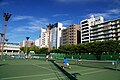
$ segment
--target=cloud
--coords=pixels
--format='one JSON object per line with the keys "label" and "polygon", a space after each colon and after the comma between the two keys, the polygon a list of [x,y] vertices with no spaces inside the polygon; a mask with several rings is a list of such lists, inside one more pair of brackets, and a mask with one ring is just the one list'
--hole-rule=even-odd
{"label": "cloud", "polygon": [[[27,32],[31,33],[35,32],[40,31],[41,26],[42,27],[47,27],[45,26],[49,23],[48,19],[44,18],[42,18],[36,19],[35,17],[31,16],[18,16],[16,17],[15,17],[11,20],[15,21],[19,21],[19,23],[22,22],[22,24],[25,22],[27,24],[23,25],[21,25],[17,27],[17,28],[12,31],[14,32]],[[26,19],[30,21],[25,21]],[[21,21],[21,20],[22,20],[23,21]]]}
{"label": "cloud", "polygon": [[73,21],[71,20],[64,20],[66,21],[62,21],[60,22],[64,24],[63,25],[67,26],[73,23]]}
{"label": "cloud", "polygon": [[53,17],[57,17],[68,16],[68,14],[57,14],[53,15]]}
{"label": "cloud", "polygon": [[41,19],[37,19],[30,22],[28,24],[33,26],[40,27],[44,27],[49,23],[48,19],[44,18],[39,18]]}
{"label": "cloud", "polygon": [[106,18],[109,18],[111,16],[107,13],[91,13],[87,15],[87,17],[93,15],[97,17],[98,16],[102,16]]}
{"label": "cloud", "polygon": [[107,13],[110,14],[119,14],[120,13],[120,9],[110,9],[112,10],[108,10]]}
{"label": "cloud", "polygon": [[116,9],[112,9],[104,11],[106,12],[98,13],[91,13],[86,16],[90,16],[93,15],[96,16],[103,16],[105,18],[109,19],[113,18],[117,18],[117,17],[120,13],[120,9],[118,8]]}
{"label": "cloud", "polygon": [[25,20],[25,19],[29,20],[33,19],[33,16],[16,16],[11,19],[14,21]]}
{"label": "cloud", "polygon": [[28,32],[32,33],[37,31],[40,30],[40,27],[30,26],[21,26],[15,29],[14,30],[14,31],[21,32]]}

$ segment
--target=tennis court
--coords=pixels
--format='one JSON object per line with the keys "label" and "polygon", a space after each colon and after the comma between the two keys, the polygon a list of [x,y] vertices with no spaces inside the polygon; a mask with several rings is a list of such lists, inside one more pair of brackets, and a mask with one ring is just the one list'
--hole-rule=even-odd
{"label": "tennis court", "polygon": [[[69,60],[71,68],[72,69],[64,68],[66,69],[62,69],[62,60],[50,61],[46,62],[45,60],[41,59],[34,60],[34,59],[29,60],[21,59],[14,59],[10,60],[0,61],[0,80],[120,80],[120,65],[117,65],[117,70],[112,66],[108,67],[108,64],[104,62],[105,66],[103,64],[88,62],[84,62],[81,64],[76,64],[75,60]],[[101,65],[103,66],[105,67],[101,67]],[[91,66],[92,65],[94,66]],[[98,66],[95,66],[96,65]]]}

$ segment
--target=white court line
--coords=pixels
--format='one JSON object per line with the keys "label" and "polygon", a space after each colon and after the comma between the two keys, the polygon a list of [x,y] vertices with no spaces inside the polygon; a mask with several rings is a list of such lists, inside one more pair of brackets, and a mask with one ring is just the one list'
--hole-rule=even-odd
{"label": "white court line", "polygon": [[32,65],[34,66],[45,69],[50,71],[54,71],[56,70],[49,69],[45,67],[40,66],[33,64]]}
{"label": "white court line", "polygon": [[[47,74],[39,75],[35,75],[23,76],[13,77],[3,78],[0,79],[4,80],[17,78],[21,78],[32,77],[40,76],[49,75],[56,74],[54,73],[50,73],[52,74]],[[40,66],[32,64],[34,66],[38,67],[51,71],[61,73],[63,72],[60,72],[53,70]]]}
{"label": "white court line", "polygon": [[93,70],[97,70],[95,68],[91,68],[91,69],[79,70],[74,71],[70,71],[70,73],[75,72],[79,72],[80,71],[81,72]]}
{"label": "white court line", "polygon": [[84,73],[81,75],[86,75],[95,73],[104,72],[108,70],[98,70],[100,71],[96,71]]}
{"label": "white court line", "polygon": [[42,76],[51,75],[55,73],[50,73],[52,74],[45,74],[39,75],[35,75],[23,76],[13,77],[1,78],[3,80],[13,79],[22,78],[33,77]]}
{"label": "white court line", "polygon": [[[44,80],[55,80],[59,78],[50,78],[48,79],[41,79]],[[58,77],[60,78],[64,78],[63,79],[68,77],[66,76],[62,77]]]}

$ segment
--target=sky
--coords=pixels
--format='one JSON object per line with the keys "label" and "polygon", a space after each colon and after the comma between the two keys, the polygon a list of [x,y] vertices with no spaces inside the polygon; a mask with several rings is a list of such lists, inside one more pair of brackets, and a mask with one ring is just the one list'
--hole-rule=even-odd
{"label": "sky", "polygon": [[3,13],[8,13],[12,14],[7,24],[6,33],[6,37],[8,40],[8,42],[21,42],[27,38],[25,37],[30,37],[30,40],[34,40],[39,38],[40,32],[40,28],[42,27],[46,28],[46,24],[47,25],[50,23],[55,24],[53,23],[59,22],[63,23],[64,28],[65,27],[67,27],[71,24],[79,24],[81,20],[87,19],[90,18],[91,15],[98,16],[103,16],[105,20],[106,21],[115,19],[120,18],[120,0],[0,0],[0,32],[3,32],[4,21],[3,18]]}

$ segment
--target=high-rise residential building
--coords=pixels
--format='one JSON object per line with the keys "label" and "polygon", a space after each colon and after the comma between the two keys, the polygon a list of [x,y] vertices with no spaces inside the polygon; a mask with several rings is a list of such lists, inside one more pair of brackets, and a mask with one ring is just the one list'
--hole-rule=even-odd
{"label": "high-rise residential building", "polygon": [[48,27],[48,31],[49,37],[48,35],[49,39],[49,41],[48,39],[49,43],[50,49],[54,48],[58,48],[61,44],[61,38],[62,34],[61,36],[62,30],[66,27],[63,27],[63,24],[58,22],[59,23],[51,24],[53,25]]}
{"label": "high-rise residential building", "polygon": [[79,40],[81,39],[80,36],[80,25],[72,24],[74,25],[71,25],[67,28],[62,30],[62,45],[67,45],[78,44],[82,41]]}
{"label": "high-rise residential building", "polygon": [[41,37],[40,44],[40,48],[44,47],[48,47],[48,32],[45,28],[41,28]]}
{"label": "high-rise residential building", "polygon": [[103,23],[92,26],[91,27],[90,32],[91,36],[90,36],[92,43],[94,41],[98,41],[111,40],[120,40],[120,19],[115,19],[117,20],[113,20],[107,21]]}
{"label": "high-rise residential building", "polygon": [[96,17],[96,18],[92,15],[90,19],[88,19],[82,20],[80,24],[81,24],[81,43],[88,42],[90,42],[91,38],[90,40],[90,32],[91,26],[92,26],[103,23],[104,22],[104,18],[102,16]]}
{"label": "high-rise residential building", "polygon": [[35,45],[35,46],[40,47],[41,43],[41,38],[39,38],[34,41]]}

